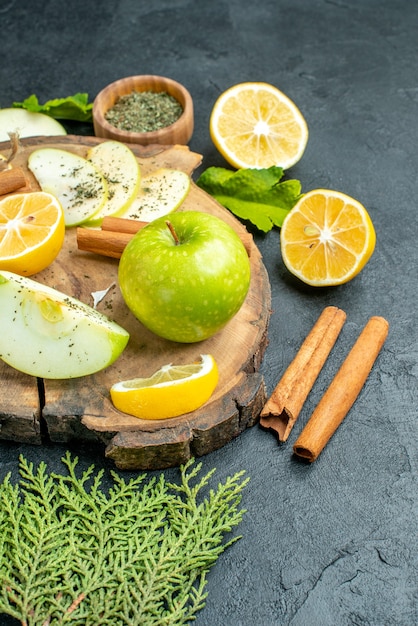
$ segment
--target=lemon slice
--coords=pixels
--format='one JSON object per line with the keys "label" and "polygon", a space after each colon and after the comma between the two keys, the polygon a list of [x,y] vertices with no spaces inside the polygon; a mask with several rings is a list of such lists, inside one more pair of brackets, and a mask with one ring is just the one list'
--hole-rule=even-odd
{"label": "lemon slice", "polygon": [[105,216],[115,216],[120,214],[129,207],[139,191],[141,177],[139,164],[134,154],[130,148],[121,142],[115,141],[105,141],[90,149],[87,154],[87,158],[102,174],[107,182],[108,192],[108,199],[101,208],[86,225],[99,225]]}
{"label": "lemon slice", "polygon": [[168,168],[161,168],[150,174],[144,177],[141,182],[138,194],[122,217],[132,219],[149,222],[175,211],[182,203],[188,194],[190,187],[190,179],[189,175],[182,171]]}
{"label": "lemon slice", "polygon": [[64,240],[65,233],[64,214],[61,205],[53,195],[42,192],[11,194],[0,201],[0,270],[6,270],[24,276],[29,276],[41,271],[50,265],[61,250]]}
{"label": "lemon slice", "polygon": [[164,366],[148,378],[140,378],[119,382],[113,385],[110,390],[111,399],[115,407],[125,413],[144,419],[163,419],[170,418],[194,411],[205,403],[211,396],[218,382],[219,375],[217,365],[212,355],[200,355],[200,360],[186,365],[175,365],[169,364]]}
{"label": "lemon slice", "polygon": [[376,239],[374,227],[370,217],[365,208],[356,200],[340,192],[330,190],[318,189],[305,194],[287,215],[282,226],[280,236],[282,258],[289,271],[305,283],[314,286],[331,286],[346,283],[357,275],[367,263],[374,251]]}
{"label": "lemon slice", "polygon": [[258,82],[249,82],[235,85],[222,93],[213,107],[210,119],[210,132],[212,140],[219,151],[230,165],[236,168],[267,168],[271,166],[279,166],[286,170],[299,161],[303,154],[308,140],[308,127],[302,114],[295,104],[284,94],[274,86]]}
{"label": "lemon slice", "polygon": [[41,148],[32,152],[28,160],[28,166],[34,175],[43,191],[53,194],[59,201],[64,210],[65,224],[69,227],[78,225],[90,219],[104,206],[108,199],[108,187],[105,179],[98,169],[88,160],[72,152],[56,148]]}

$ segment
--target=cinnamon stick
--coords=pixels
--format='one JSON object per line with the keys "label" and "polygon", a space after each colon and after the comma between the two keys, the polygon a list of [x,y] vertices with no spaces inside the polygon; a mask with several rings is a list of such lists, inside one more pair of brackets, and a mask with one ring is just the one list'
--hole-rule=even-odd
{"label": "cinnamon stick", "polygon": [[[81,227],[77,227],[77,244],[79,249],[101,255],[115,258],[119,258],[127,244],[140,229],[147,225],[148,222],[123,218],[113,217],[105,217],[102,222],[101,226],[101,230],[95,229],[89,229]],[[238,234],[249,256],[251,255],[251,251],[253,238],[251,234],[246,231]]]}
{"label": "cinnamon stick", "polygon": [[107,257],[119,259],[128,242],[132,239],[133,235],[129,233],[108,231],[78,227],[77,230],[77,243],[78,249]]}
{"label": "cinnamon stick", "polygon": [[311,462],[315,461],[351,408],[362,388],[387,337],[389,325],[383,317],[375,316],[370,318],[312,415],[293,446],[293,450],[296,455]]}
{"label": "cinnamon stick", "polygon": [[20,167],[12,167],[12,168],[4,170],[0,172],[0,196],[8,194],[18,190],[26,186],[27,182],[26,177],[23,171]]}
{"label": "cinnamon stick", "polygon": [[101,229],[105,231],[110,231],[122,233],[136,234],[139,230],[143,228],[148,222],[131,219],[108,216],[103,218],[101,226]]}
{"label": "cinnamon stick", "polygon": [[310,332],[302,344],[296,356],[287,369],[262,410],[260,416],[260,426],[274,430],[281,442],[286,441],[299,415],[304,403],[326,360],[337,338],[346,318],[345,312],[337,307],[330,306],[325,308]]}

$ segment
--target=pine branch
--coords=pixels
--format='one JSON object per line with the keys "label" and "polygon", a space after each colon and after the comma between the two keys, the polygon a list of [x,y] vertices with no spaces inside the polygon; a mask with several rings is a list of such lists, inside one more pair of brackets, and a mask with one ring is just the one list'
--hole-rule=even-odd
{"label": "pine branch", "polygon": [[76,626],[112,626],[138,624],[142,626],[179,626],[189,623],[204,606],[206,597],[206,575],[223,551],[240,537],[227,537],[241,521],[245,510],[239,509],[243,490],[248,481],[241,471],[213,489],[209,487],[215,469],[200,477],[202,465],[191,460],[180,469],[180,484],[167,482],[163,474],[149,479],[143,474],[127,481],[115,472],[111,472],[112,486],[106,491],[102,490],[103,470],[95,473],[93,465],[79,476],[77,472],[78,459],[67,454],[62,460],[66,468],[66,474],[48,473],[44,462],[36,470],[24,458],[20,458],[20,482],[13,486],[8,475],[0,486],[0,612],[13,616],[27,626],[56,626],[70,623]]}

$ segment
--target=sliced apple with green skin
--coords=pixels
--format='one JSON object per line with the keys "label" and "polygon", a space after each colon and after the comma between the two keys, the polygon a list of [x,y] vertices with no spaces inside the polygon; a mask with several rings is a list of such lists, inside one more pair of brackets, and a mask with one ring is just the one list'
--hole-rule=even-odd
{"label": "sliced apple with green skin", "polygon": [[175,211],[182,203],[188,194],[190,187],[190,179],[189,175],[182,171],[168,168],[161,168],[142,178],[139,193],[127,209],[120,217],[149,222]]}
{"label": "sliced apple with green skin", "polygon": [[125,211],[130,205],[139,192],[141,176],[139,163],[131,149],[123,143],[111,140],[103,142],[91,148],[87,154],[87,158],[102,174],[107,182],[108,190],[108,199],[99,212],[94,215],[92,220],[88,220],[85,225],[88,226],[99,226],[103,218],[107,216],[116,216]]}
{"label": "sliced apple with green skin", "polygon": [[32,152],[28,159],[28,167],[34,175],[43,191],[50,193],[56,197],[63,207],[66,227],[71,227],[81,224],[90,219],[101,210],[108,200],[109,195],[107,182],[101,172],[88,160],[72,152],[56,148],[41,148]]}
{"label": "sliced apple with green skin", "polygon": [[129,339],[129,333],[115,322],[86,304],[76,299],[31,279],[6,271],[0,271],[0,358],[14,368],[26,374],[47,379],[69,379],[89,375],[108,367],[121,355]]}
{"label": "sliced apple with green skin", "polygon": [[9,133],[13,132],[17,132],[20,138],[36,136],[62,136],[67,134],[65,128],[55,119],[45,114],[38,112],[33,112],[17,108],[0,109],[0,142],[6,141],[10,140]]}

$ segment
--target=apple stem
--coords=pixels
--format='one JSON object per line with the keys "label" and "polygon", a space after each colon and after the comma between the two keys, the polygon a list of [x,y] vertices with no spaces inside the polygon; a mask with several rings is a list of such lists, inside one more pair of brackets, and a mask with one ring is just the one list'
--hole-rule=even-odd
{"label": "apple stem", "polygon": [[172,224],[169,220],[166,220],[166,224],[168,228],[170,231],[175,243],[175,245],[179,245],[180,243],[180,241],[174,228]]}

